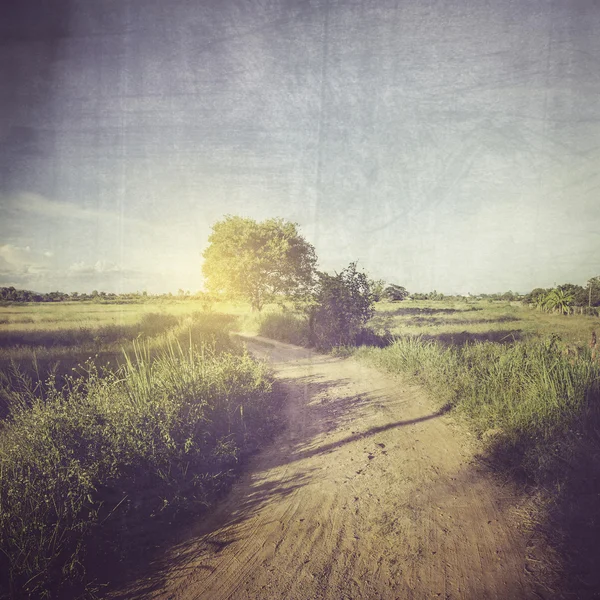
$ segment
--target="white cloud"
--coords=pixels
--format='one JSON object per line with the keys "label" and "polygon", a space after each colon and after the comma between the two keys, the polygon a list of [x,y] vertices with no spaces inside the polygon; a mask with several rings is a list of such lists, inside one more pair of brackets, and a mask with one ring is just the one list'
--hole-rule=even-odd
{"label": "white cloud", "polygon": [[120,266],[113,262],[104,260],[98,260],[94,266],[94,271],[98,273],[120,272],[122,270]]}
{"label": "white cloud", "polygon": [[48,261],[44,254],[39,252],[33,251],[30,246],[21,246],[10,244],[4,244],[0,246],[0,269],[2,272],[17,273],[39,272],[48,268]]}
{"label": "white cloud", "polygon": [[32,214],[47,219],[57,219],[64,223],[69,223],[74,220],[92,223],[102,223],[110,227],[123,227],[128,230],[133,230],[155,236],[161,236],[167,234],[168,230],[163,223],[152,223],[139,218],[126,217],[118,212],[99,208],[91,208],[73,203],[49,199],[39,194],[23,192],[14,196],[2,199],[4,203],[18,213],[25,213],[23,216],[29,219]]}
{"label": "white cloud", "polygon": [[75,263],[71,264],[67,271],[74,274],[89,274],[94,272],[93,266],[86,264],[83,260]]}
{"label": "white cloud", "polygon": [[122,270],[120,266],[113,262],[101,259],[92,264],[81,261],[76,262],[70,265],[68,269],[69,273],[78,275],[100,273],[112,273],[121,272]]}
{"label": "white cloud", "polygon": [[83,207],[70,203],[50,200],[41,195],[32,193],[20,193],[14,200],[14,206],[23,211],[42,215],[46,217],[56,217],[65,219],[96,220],[117,217],[112,213],[107,211]]}

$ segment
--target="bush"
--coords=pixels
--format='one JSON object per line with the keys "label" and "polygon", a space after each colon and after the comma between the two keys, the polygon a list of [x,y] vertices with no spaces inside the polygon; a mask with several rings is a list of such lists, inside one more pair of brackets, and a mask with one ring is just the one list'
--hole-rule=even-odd
{"label": "bush", "polygon": [[319,272],[319,280],[313,303],[309,310],[310,343],[320,349],[329,349],[336,346],[345,346],[354,344],[367,322],[374,314],[374,300],[369,281],[366,275],[357,271],[355,263],[351,263],[348,267],[334,276]]}
{"label": "bush", "polygon": [[283,313],[268,313],[261,316],[259,323],[259,334],[263,336],[289,343],[304,346],[310,345],[310,333],[308,321],[306,317],[289,312]]}

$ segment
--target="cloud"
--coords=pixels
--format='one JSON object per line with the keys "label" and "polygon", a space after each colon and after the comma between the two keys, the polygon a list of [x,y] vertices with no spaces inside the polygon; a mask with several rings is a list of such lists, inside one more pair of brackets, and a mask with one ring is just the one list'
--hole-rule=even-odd
{"label": "cloud", "polygon": [[3,204],[11,208],[13,213],[13,219],[18,218],[20,213],[22,217],[29,219],[33,216],[43,217],[43,220],[56,219],[69,225],[72,221],[81,221],[94,224],[102,223],[111,227],[121,227],[141,233],[145,233],[154,237],[167,235],[169,231],[164,223],[151,223],[142,219],[123,216],[120,212],[84,206],[73,203],[49,199],[39,194],[27,192],[23,192],[3,200]]}
{"label": "cloud", "polygon": [[21,246],[10,244],[0,245],[0,272],[5,273],[38,273],[47,269],[48,265],[47,257],[42,253],[32,250],[30,246]]}
{"label": "cloud", "polygon": [[0,284],[31,287],[37,285],[51,278],[53,273],[50,258],[46,253],[35,250],[29,246],[21,246],[13,244],[2,244],[0,247]]}
{"label": "cloud", "polygon": [[54,217],[65,219],[94,220],[113,219],[117,217],[114,213],[107,211],[79,206],[72,203],[50,200],[41,195],[32,193],[21,193],[14,198],[13,205],[20,210],[30,213],[38,214],[49,218]]}
{"label": "cloud", "polygon": [[122,273],[123,271],[121,267],[113,262],[100,259],[94,264],[85,263],[84,261],[79,261],[71,264],[67,271],[69,274],[80,275],[87,275],[105,273]]}

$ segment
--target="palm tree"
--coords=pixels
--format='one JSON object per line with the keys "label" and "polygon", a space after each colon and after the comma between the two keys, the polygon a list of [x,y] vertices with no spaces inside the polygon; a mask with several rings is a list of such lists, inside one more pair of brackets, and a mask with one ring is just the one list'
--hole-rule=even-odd
{"label": "palm tree", "polygon": [[535,300],[535,305],[537,309],[543,311],[547,310],[546,304],[548,295],[547,294],[544,294],[537,296]]}
{"label": "palm tree", "polygon": [[557,288],[551,291],[545,298],[544,306],[548,311],[552,310],[557,311],[563,314],[570,314],[571,310],[571,305],[574,299],[573,294]]}

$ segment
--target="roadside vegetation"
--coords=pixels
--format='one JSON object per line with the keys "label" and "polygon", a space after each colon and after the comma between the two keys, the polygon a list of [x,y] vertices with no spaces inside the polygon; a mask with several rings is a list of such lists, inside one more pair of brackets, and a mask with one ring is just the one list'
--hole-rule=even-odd
{"label": "roadside vegetation", "polygon": [[[45,331],[12,334],[11,342],[20,344],[17,351],[6,344],[1,386],[4,417],[0,427],[0,582],[7,596],[63,597],[77,589],[93,593],[94,587],[86,573],[89,547],[108,555],[121,553],[124,531],[144,527],[143,520],[172,519],[177,512],[199,510],[211,504],[229,485],[242,458],[259,447],[273,430],[276,415],[269,371],[232,342],[228,334],[234,317],[200,312],[181,319],[167,314],[146,315],[137,326],[104,326],[83,333],[63,322],[64,328],[50,335]],[[54,366],[43,371],[38,360],[32,372],[28,349],[43,354],[44,348]],[[97,345],[98,353],[77,364],[92,343]],[[100,355],[114,360],[99,361]],[[116,345],[123,344],[118,356]]]}

